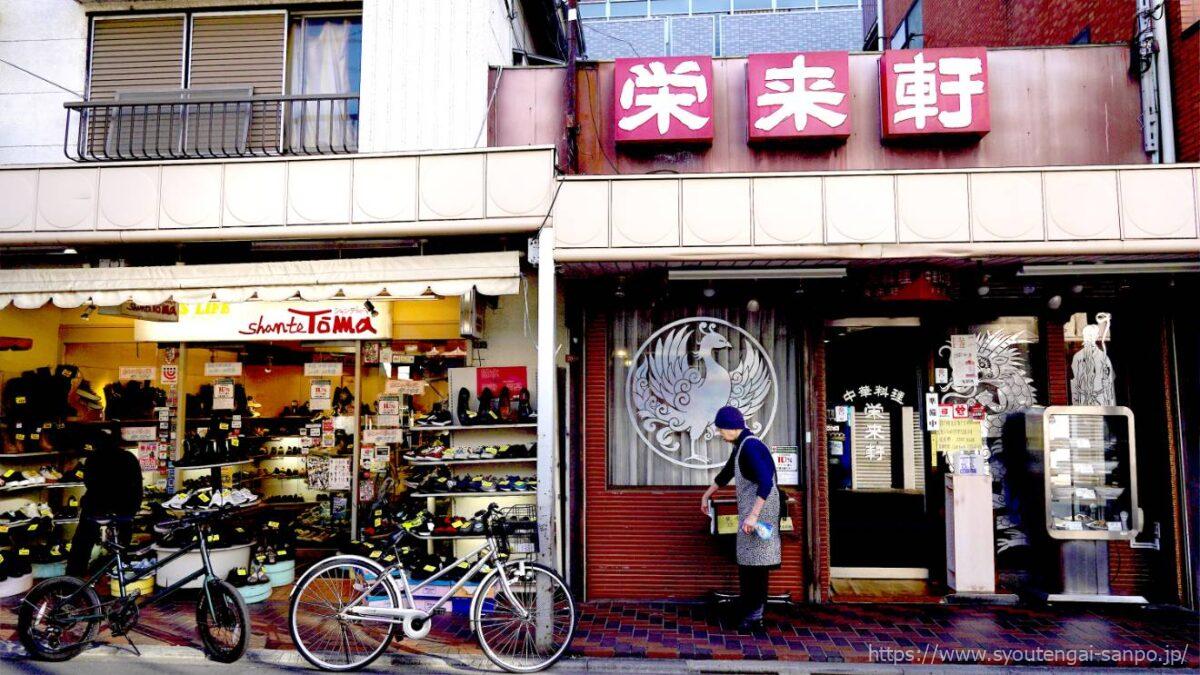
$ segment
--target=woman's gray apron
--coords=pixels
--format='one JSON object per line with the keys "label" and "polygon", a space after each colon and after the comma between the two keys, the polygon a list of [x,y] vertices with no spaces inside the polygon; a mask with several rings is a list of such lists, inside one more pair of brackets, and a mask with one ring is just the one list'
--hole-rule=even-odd
{"label": "woman's gray apron", "polygon": [[740,526],[752,511],[757,497],[758,485],[744,477],[740,469],[740,452],[749,435],[740,442],[735,450],[734,466],[735,470],[735,485],[739,517],[739,525],[736,542],[736,557],[738,565],[749,566],[771,566],[781,564],[781,549],[779,529],[780,505],[777,480],[773,484],[771,492],[767,498],[759,516],[759,522],[769,524],[773,529],[770,539],[762,540],[756,533],[746,534]]}

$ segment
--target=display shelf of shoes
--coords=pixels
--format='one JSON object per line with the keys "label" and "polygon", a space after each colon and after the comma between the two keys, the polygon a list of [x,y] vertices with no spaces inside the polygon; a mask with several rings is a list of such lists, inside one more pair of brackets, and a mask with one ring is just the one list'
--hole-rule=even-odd
{"label": "display shelf of shoes", "polygon": [[469,425],[467,426],[457,425],[437,427],[438,426],[414,425],[406,428],[407,430],[417,432],[444,432],[449,431],[453,432],[472,431],[489,431],[509,429],[534,429],[538,426],[536,422],[519,422],[517,423],[479,425]]}
{"label": "display shelf of shoes", "polygon": [[0,489],[0,493],[19,492],[30,490],[80,488],[84,487],[84,483],[80,482],[69,482],[65,483],[31,483],[19,485],[6,485]]}
{"label": "display shelf of shoes", "polygon": [[517,464],[534,464],[538,461],[536,457],[524,457],[522,458],[506,458],[472,459],[434,460],[424,461],[405,458],[406,463],[410,466],[416,468],[430,466],[467,465]]}
{"label": "display shelf of shoes", "polygon": [[228,466],[235,466],[248,464],[256,462],[256,458],[248,458],[246,459],[229,461],[210,464],[196,465],[183,465],[175,464],[176,471],[206,470],[217,469]]}
{"label": "display shelf of shoes", "polygon": [[436,499],[443,498],[478,498],[487,499],[498,498],[531,497],[535,496],[536,490],[527,490],[525,491],[498,491],[494,492],[476,491],[437,493],[421,493],[415,492],[408,495],[409,497],[416,498]]}

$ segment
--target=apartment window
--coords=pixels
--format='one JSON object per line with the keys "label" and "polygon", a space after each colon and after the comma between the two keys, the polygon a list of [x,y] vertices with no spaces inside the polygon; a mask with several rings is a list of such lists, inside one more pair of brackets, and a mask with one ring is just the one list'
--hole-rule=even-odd
{"label": "apartment window", "polygon": [[748,11],[760,11],[772,9],[772,0],[734,0],[733,5],[733,11],[737,12]]}
{"label": "apartment window", "polygon": [[[816,5],[816,0],[776,0],[776,5],[777,9],[813,9]],[[822,5],[828,5],[829,0],[823,0]]]}
{"label": "apartment window", "polygon": [[689,14],[689,0],[651,0],[651,5],[650,10],[652,15],[658,16],[665,15],[685,15]]}
{"label": "apartment window", "polygon": [[[911,6],[891,39],[891,49],[918,49],[924,47],[923,13],[922,0],[915,0]],[[823,5],[830,0],[822,0]]]}
{"label": "apartment window", "polygon": [[692,0],[692,11],[694,14],[709,13],[728,13],[730,10],[730,0]]}
{"label": "apartment window", "polygon": [[582,0],[577,7],[582,18],[605,18],[607,11],[606,0]]}
{"label": "apartment window", "polygon": [[611,0],[609,4],[609,18],[630,17],[644,17],[648,15],[648,4],[647,0]]}
{"label": "apartment window", "polygon": [[[96,159],[150,159],[278,154],[282,152],[353,151],[357,141],[362,22],[359,13],[292,14],[280,9],[263,10],[192,12],[129,16],[100,16],[93,19],[88,84],[88,107],[81,109],[78,124],[78,153]],[[283,93],[324,100],[281,101]]]}
{"label": "apartment window", "polygon": [[359,116],[359,103],[357,99],[338,99],[329,97],[354,95],[360,91],[362,26],[362,15],[339,15],[317,14],[297,16],[292,18],[289,63],[289,90],[291,94],[315,97],[311,100],[301,100],[293,103],[289,112],[289,138],[291,147],[310,147],[324,143],[356,147]]}

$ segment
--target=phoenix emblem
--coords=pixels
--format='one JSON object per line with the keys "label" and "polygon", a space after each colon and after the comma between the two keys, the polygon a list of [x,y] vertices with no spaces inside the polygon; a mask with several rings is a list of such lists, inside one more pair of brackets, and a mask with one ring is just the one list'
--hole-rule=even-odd
{"label": "phoenix emblem", "polygon": [[[638,348],[627,382],[627,403],[631,419],[641,440],[663,459],[688,468],[705,469],[721,466],[709,456],[708,443],[717,434],[713,423],[717,410],[726,405],[738,407],[753,432],[762,433],[770,428],[776,411],[777,397],[776,372],[763,347],[744,330],[720,319],[700,317],[675,321],[657,331]],[[740,338],[740,362],[733,370],[723,365],[718,352],[735,348],[730,338]]]}

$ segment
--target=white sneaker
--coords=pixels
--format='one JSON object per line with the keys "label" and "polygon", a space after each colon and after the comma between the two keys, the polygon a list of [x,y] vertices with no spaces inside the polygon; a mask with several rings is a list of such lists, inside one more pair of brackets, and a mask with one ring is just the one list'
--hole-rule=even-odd
{"label": "white sneaker", "polygon": [[233,491],[233,496],[237,505],[247,505],[258,501],[259,497],[246,488],[240,488]]}
{"label": "white sneaker", "polygon": [[186,492],[178,492],[169,499],[163,502],[162,507],[170,509],[182,509],[190,496],[190,493]]}

